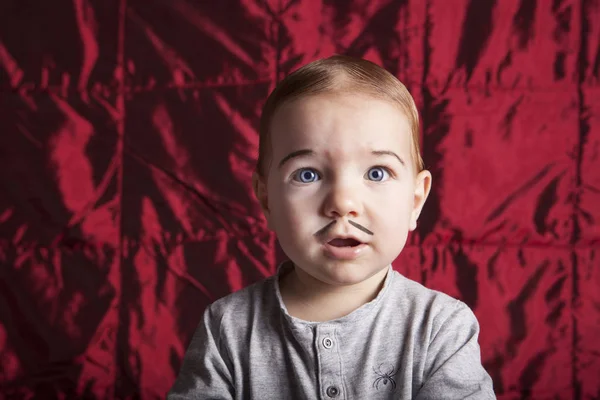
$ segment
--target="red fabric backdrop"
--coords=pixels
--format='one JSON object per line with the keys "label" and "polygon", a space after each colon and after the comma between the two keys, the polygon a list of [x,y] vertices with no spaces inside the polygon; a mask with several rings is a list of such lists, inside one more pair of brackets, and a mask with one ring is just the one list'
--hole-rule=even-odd
{"label": "red fabric backdrop", "polygon": [[277,80],[303,63],[338,52],[363,57],[383,65],[406,83],[418,102],[423,120],[423,154],[435,184],[418,229],[393,267],[409,277],[467,301],[480,320],[482,356],[500,399],[600,399],[600,3],[596,0],[241,0],[237,1],[147,0],[3,0],[0,4],[0,390],[6,398],[160,398],[176,377],[184,351],[206,304],[273,273],[280,255],[251,192],[250,176],[257,154],[257,127],[261,104]]}

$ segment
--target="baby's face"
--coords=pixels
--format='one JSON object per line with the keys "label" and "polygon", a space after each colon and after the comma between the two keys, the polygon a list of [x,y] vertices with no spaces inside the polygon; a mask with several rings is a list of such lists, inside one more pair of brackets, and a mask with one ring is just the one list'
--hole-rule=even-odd
{"label": "baby's face", "polygon": [[329,94],[302,98],[282,106],[274,116],[271,128],[272,154],[266,185],[262,185],[262,203],[269,226],[274,230],[285,253],[299,268],[320,281],[333,285],[347,285],[362,282],[388,266],[404,248],[408,231],[414,229],[418,215],[429,191],[430,175],[426,170],[417,175],[411,153],[411,136],[408,120],[392,103],[363,95]]}

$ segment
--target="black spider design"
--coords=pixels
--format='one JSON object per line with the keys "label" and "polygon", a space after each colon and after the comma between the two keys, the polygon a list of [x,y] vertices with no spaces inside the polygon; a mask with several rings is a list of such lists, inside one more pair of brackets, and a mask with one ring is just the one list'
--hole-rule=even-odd
{"label": "black spider design", "polygon": [[381,388],[389,389],[391,391],[395,391],[397,385],[393,377],[397,371],[392,364],[380,364],[376,370],[374,366],[373,368],[374,371],[377,376],[376,380],[373,382],[373,386],[377,391]]}

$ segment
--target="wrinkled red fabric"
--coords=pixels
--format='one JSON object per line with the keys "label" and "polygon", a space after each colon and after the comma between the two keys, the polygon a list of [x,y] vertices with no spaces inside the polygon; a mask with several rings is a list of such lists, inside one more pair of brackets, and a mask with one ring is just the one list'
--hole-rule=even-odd
{"label": "wrinkled red fabric", "polygon": [[251,175],[257,155],[257,129],[261,105],[278,80],[304,63],[336,53],[363,57],[384,66],[403,81],[416,98],[421,114],[424,161],[433,175],[433,189],[418,226],[393,267],[406,276],[466,301],[480,320],[482,357],[500,399],[600,399],[600,4],[593,0],[293,0],[189,1],[90,0],[58,1],[4,0],[0,5],[0,398],[43,398],[150,399],[163,397],[175,379],[184,352],[204,308],[214,300],[273,273],[282,254],[262,218],[251,188]]}

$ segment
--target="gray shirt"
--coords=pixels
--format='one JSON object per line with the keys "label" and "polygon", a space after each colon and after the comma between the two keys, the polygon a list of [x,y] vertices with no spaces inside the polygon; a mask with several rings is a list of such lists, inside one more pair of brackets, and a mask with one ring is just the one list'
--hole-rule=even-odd
{"label": "gray shirt", "polygon": [[308,322],[290,316],[283,303],[279,288],[279,275],[290,266],[284,262],[276,275],[216,301],[207,308],[185,355],[180,372],[168,396],[168,400],[183,399],[353,399],[366,400],[389,399],[495,399],[491,379],[482,366],[478,341],[479,325],[473,313],[465,304],[442,293],[429,289],[404,277],[390,267],[383,287],[375,299],[342,318],[326,322]]}

